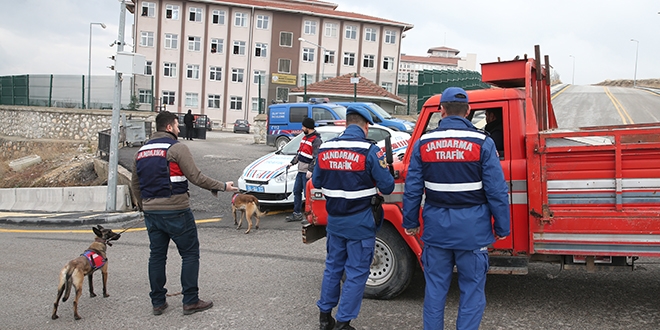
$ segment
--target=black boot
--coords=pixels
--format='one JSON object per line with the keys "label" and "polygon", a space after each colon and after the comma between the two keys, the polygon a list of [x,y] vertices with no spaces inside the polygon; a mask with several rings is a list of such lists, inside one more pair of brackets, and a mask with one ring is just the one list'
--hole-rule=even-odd
{"label": "black boot", "polygon": [[355,328],[350,325],[350,321],[345,321],[347,322],[337,322],[333,330],[356,330]]}
{"label": "black boot", "polygon": [[331,330],[334,328],[335,324],[335,320],[332,316],[330,312],[329,313],[325,313],[321,312],[319,317],[320,323],[320,330]]}

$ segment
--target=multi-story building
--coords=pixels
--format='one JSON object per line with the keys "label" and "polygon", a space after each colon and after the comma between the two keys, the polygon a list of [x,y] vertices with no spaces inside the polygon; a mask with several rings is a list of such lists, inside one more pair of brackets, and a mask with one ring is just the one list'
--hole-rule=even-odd
{"label": "multi-story building", "polygon": [[[289,89],[319,80],[323,77],[332,77],[355,72],[392,91],[396,90],[398,63],[403,32],[411,29],[413,25],[355,13],[336,11],[337,4],[313,0],[137,0],[133,9],[135,15],[134,32],[135,52],[147,56],[146,74],[154,76],[153,98],[157,105],[164,105],[168,111],[183,112],[190,108],[195,113],[205,114],[215,123],[226,125],[237,119],[251,119],[258,113],[260,96],[265,102],[264,106],[273,101],[288,101]],[[150,83],[135,87],[141,101],[152,100]]]}
{"label": "multi-story building", "polygon": [[476,54],[472,54],[468,53],[464,59],[458,56],[460,51],[455,49],[443,46],[443,47],[430,48],[427,52],[429,56],[417,56],[401,54],[399,64],[399,68],[398,83],[403,85],[407,84],[410,75],[410,85],[417,85],[418,81],[418,71],[423,70],[459,70],[461,69],[474,71],[476,66]]}

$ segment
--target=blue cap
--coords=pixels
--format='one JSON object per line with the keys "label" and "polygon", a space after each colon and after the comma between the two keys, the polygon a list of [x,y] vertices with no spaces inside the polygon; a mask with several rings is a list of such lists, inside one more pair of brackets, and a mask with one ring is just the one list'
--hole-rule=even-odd
{"label": "blue cap", "polygon": [[449,87],[442,92],[441,99],[441,103],[448,102],[452,102],[469,103],[467,93],[464,89],[457,87]]}
{"label": "blue cap", "polygon": [[346,114],[354,113],[358,114],[366,119],[368,123],[372,124],[373,125],[374,123],[371,115],[369,111],[363,107],[362,106],[350,105],[347,109]]}

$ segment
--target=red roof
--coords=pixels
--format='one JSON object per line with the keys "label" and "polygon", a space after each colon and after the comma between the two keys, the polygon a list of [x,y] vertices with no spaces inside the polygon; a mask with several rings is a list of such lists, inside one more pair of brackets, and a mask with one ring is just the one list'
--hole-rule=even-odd
{"label": "red roof", "polygon": [[246,7],[258,7],[262,9],[266,9],[276,11],[284,11],[298,13],[313,16],[320,16],[336,18],[342,18],[382,24],[386,24],[403,27],[405,31],[413,28],[412,24],[405,23],[356,13],[333,10],[338,6],[329,2],[310,0],[215,0],[215,3]]}
{"label": "red roof", "polygon": [[[307,85],[307,93],[310,94],[337,95],[351,97],[354,95],[354,85],[349,80],[354,77],[353,73],[343,75]],[[357,95],[360,97],[365,97],[387,99],[391,99],[393,103],[405,104],[405,100],[389,92],[380,86],[368,79],[358,75],[359,81],[357,88]],[[291,90],[290,94],[304,93],[304,87],[298,87]]]}
{"label": "red roof", "polygon": [[445,58],[447,57],[431,56],[421,56],[405,55],[401,55],[400,62],[412,62],[419,63],[436,64],[454,66],[458,65],[459,58],[455,57]]}

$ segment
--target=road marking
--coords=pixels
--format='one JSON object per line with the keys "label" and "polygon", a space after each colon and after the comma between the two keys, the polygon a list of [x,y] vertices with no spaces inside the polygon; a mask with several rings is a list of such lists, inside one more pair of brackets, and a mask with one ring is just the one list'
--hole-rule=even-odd
{"label": "road marking", "polygon": [[[610,92],[608,87],[604,87],[604,90],[606,94],[610,99],[614,105],[621,118],[623,122],[623,124],[634,124],[634,122],[628,113],[620,102],[614,96],[611,92]],[[627,122],[626,118],[627,118],[629,122]]]}
{"label": "road marking", "polygon": [[551,100],[554,100],[557,96],[565,91],[570,87],[572,86],[570,85],[568,85],[566,86],[559,91],[554,94],[551,98]]}
{"label": "road marking", "polygon": [[[75,230],[40,230],[18,229],[6,229],[0,228],[0,233],[88,233],[92,231],[87,229],[81,230],[83,229]],[[205,223],[218,222],[222,220],[222,218],[211,218],[207,219],[202,219],[194,221],[198,224]],[[125,232],[130,232],[145,231],[147,227],[137,227],[135,228],[131,228],[126,230]],[[125,228],[117,228],[112,230],[123,231]]]}

